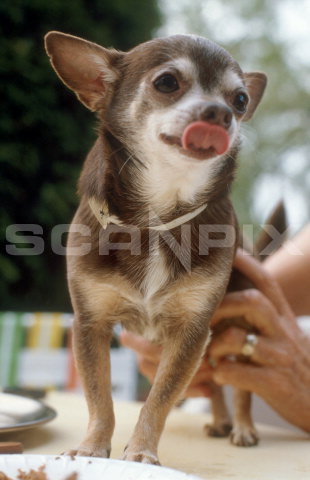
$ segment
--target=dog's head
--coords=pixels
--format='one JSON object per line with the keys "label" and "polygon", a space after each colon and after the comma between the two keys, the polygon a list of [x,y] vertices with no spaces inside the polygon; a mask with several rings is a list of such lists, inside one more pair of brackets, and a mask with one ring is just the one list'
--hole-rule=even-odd
{"label": "dog's head", "polygon": [[138,156],[145,162],[151,164],[162,162],[176,167],[183,163],[188,168],[200,168],[197,164],[213,163],[224,157],[238,144],[240,123],[251,118],[263,94],[267,77],[262,73],[243,73],[240,67],[227,51],[205,38],[189,35],[178,35],[166,38],[155,39],[140,45],[126,53],[104,48],[76,37],[56,32],[50,32],[45,39],[46,48],[54,68],[65,84],[75,92],[82,103],[92,110],[98,112],[102,128],[111,132],[134,155]]}

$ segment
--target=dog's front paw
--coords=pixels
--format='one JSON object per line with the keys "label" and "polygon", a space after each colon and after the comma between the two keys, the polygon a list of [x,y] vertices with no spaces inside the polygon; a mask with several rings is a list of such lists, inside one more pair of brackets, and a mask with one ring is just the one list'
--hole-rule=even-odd
{"label": "dog's front paw", "polygon": [[214,423],[212,424],[208,424],[204,426],[204,430],[207,435],[211,437],[219,437],[217,438],[227,437],[230,433],[232,429],[232,424],[230,423],[220,423],[216,424]]}
{"label": "dog's front paw", "polygon": [[259,437],[257,432],[254,426],[238,425],[234,426],[232,431],[231,432],[230,436],[230,440],[233,445],[246,447],[253,446],[257,445],[259,441]]}
{"label": "dog's front paw", "polygon": [[147,464],[160,465],[159,461],[156,455],[152,454],[151,452],[147,450],[141,451],[132,451],[127,447],[124,452],[124,454],[122,458],[122,460],[130,461],[143,463]]}
{"label": "dog's front paw", "polygon": [[110,456],[110,449],[105,448],[101,446],[94,445],[90,446],[85,446],[81,445],[79,448],[67,451],[62,453],[62,455],[65,455],[73,457],[77,456],[98,457],[105,458],[109,458]]}

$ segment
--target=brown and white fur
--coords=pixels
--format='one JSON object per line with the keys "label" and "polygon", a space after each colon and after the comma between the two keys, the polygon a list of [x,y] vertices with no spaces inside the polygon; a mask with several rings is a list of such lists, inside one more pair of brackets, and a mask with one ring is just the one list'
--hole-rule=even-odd
{"label": "brown and white fur", "polygon": [[[257,106],[265,89],[266,77],[261,73],[243,73],[237,62],[222,48],[202,37],[182,35],[156,39],[138,46],[127,53],[105,48],[78,38],[57,32],[49,32],[44,42],[53,67],[64,83],[76,93],[81,102],[98,115],[98,139],[86,159],[79,183],[80,204],[73,220],[68,242],[68,280],[75,317],[73,330],[75,359],[84,388],[89,410],[89,422],[87,436],[74,454],[109,457],[114,420],[111,390],[109,347],[114,323],[119,322],[127,329],[142,334],[162,345],[163,353],[154,383],[124,453],[123,459],[158,464],[157,446],[169,411],[181,397],[198,366],[208,341],[210,317],[226,292],[238,237],[236,220],[229,197],[239,145],[239,129],[241,122],[250,119]],[[196,121],[205,121],[223,126],[229,135],[228,151],[220,155],[209,149],[183,149],[180,137],[187,125]],[[204,204],[208,205],[192,219],[170,230],[157,232],[148,227],[172,221]],[[89,205],[89,199],[108,208],[111,222],[104,231]],[[166,75],[176,79],[177,88],[164,91],[156,86],[157,80]],[[241,112],[238,101],[240,93],[250,101]],[[210,230],[201,230],[200,226],[211,226]]]}

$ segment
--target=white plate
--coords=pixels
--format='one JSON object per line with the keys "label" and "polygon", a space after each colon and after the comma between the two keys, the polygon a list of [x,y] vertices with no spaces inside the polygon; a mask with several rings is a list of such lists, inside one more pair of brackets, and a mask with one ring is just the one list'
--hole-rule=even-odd
{"label": "white plate", "polygon": [[18,470],[28,472],[32,469],[36,470],[45,464],[45,470],[48,480],[65,480],[67,476],[74,472],[78,473],[77,480],[202,480],[197,477],[175,470],[163,467],[119,460],[84,457],[55,456],[47,455],[0,455],[0,472],[2,472],[14,480],[17,479]]}
{"label": "white plate", "polygon": [[0,393],[0,433],[22,430],[37,426],[52,420],[56,415],[55,410],[47,406],[41,401],[17,395],[5,393]]}

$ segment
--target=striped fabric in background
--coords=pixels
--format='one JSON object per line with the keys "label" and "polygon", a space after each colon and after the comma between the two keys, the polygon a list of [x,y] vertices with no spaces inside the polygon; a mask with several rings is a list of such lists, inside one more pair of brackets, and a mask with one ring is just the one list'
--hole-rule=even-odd
{"label": "striped fabric in background", "polygon": [[[0,387],[9,387],[36,388],[52,389],[79,390],[80,386],[73,359],[71,341],[71,328],[74,315],[65,313],[28,313],[2,312],[0,316]],[[136,395],[137,374],[135,356],[131,351],[121,348],[112,348],[111,354],[113,394],[115,398],[127,400],[134,399]]]}
{"label": "striped fabric in background", "polygon": [[73,314],[49,313],[22,313],[6,312],[0,314],[0,385],[6,387],[12,387],[16,386],[34,388],[56,388],[75,389],[78,385],[76,373],[73,364],[71,345],[71,326],[73,319]]}

